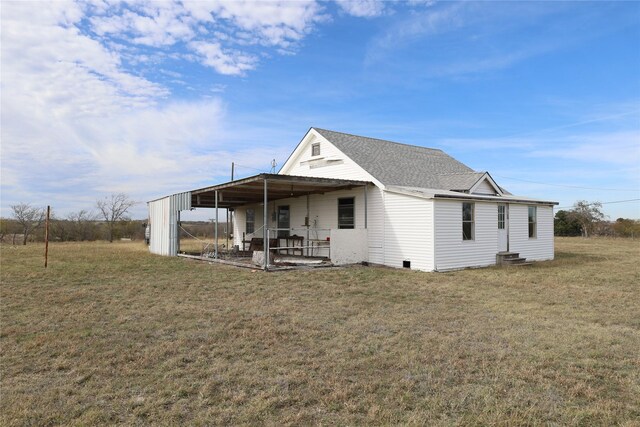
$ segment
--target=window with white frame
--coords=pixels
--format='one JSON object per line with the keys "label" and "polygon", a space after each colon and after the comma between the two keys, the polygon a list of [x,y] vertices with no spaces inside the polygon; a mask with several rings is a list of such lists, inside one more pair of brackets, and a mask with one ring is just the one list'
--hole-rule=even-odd
{"label": "window with white frame", "polygon": [[247,208],[246,211],[245,231],[248,235],[254,233],[255,229],[255,210],[251,208]]}
{"label": "window with white frame", "polygon": [[528,209],[528,232],[529,238],[536,238],[537,236],[537,207],[535,206],[529,206]]}
{"label": "window with white frame", "polygon": [[475,205],[474,203],[462,202],[462,230],[463,240],[474,240],[474,225],[475,215],[474,211]]}
{"label": "window with white frame", "polygon": [[319,156],[320,154],[320,143],[316,143],[312,144],[312,156]]}

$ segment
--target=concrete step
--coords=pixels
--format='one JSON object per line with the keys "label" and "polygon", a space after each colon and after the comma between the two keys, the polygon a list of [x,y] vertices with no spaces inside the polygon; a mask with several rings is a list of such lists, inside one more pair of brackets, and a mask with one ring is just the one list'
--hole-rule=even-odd
{"label": "concrete step", "polygon": [[511,252],[500,252],[496,254],[496,263],[499,265],[528,265],[531,263],[526,263],[526,259],[519,256],[519,253]]}

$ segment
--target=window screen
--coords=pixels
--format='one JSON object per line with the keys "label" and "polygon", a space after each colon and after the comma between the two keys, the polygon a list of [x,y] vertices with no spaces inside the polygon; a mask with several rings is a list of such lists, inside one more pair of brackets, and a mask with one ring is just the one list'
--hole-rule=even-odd
{"label": "window screen", "polygon": [[246,210],[246,217],[245,230],[247,234],[249,234],[254,233],[255,229],[255,210],[251,208],[250,208]]}
{"label": "window screen", "polygon": [[355,203],[353,197],[349,198],[344,198],[338,199],[338,229],[354,229],[355,222],[354,213],[354,209]]}

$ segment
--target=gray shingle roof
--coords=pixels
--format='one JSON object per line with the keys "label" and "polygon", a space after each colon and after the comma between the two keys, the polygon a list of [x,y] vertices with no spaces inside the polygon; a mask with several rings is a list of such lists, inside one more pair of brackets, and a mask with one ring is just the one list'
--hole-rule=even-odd
{"label": "gray shingle roof", "polygon": [[391,185],[450,190],[469,190],[483,174],[475,171],[440,150],[348,134],[318,128],[314,129],[384,185]]}

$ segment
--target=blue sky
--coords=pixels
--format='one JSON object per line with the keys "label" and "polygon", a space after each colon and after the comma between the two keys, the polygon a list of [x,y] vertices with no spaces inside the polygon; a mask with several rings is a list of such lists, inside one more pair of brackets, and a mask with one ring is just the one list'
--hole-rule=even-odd
{"label": "blue sky", "polygon": [[[97,1],[81,2],[2,2],[1,215],[10,215],[10,205],[20,202],[52,206],[59,215],[93,207],[97,198],[121,191],[142,202],[168,194],[227,181],[232,161],[238,163],[237,175],[246,176],[269,170],[272,158],[281,165],[310,126],[442,149],[478,171],[489,171],[497,182],[516,194],[559,201],[562,208],[582,199],[605,202],[640,199],[640,2],[381,2],[373,1],[329,2],[117,2]],[[604,204],[608,217],[640,218],[640,201]],[[145,218],[146,204],[136,206],[133,217]]]}

